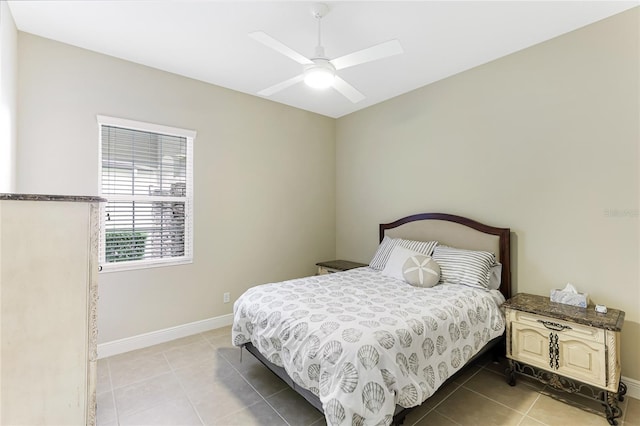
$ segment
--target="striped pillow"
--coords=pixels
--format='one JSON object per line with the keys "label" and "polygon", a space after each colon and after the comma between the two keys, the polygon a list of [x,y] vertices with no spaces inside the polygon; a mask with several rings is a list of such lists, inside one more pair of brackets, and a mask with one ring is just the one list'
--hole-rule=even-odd
{"label": "striped pillow", "polygon": [[432,258],[439,264],[441,271],[440,283],[448,283],[459,284],[486,289],[489,287],[489,282],[491,267],[496,264],[495,255],[489,252],[460,249],[446,246],[436,246]]}
{"label": "striped pillow", "polygon": [[369,265],[372,268],[378,270],[383,270],[389,258],[394,247],[398,245],[404,248],[410,249],[430,257],[438,243],[437,241],[419,241],[407,240],[399,238],[393,238],[386,236],[380,244],[374,256]]}

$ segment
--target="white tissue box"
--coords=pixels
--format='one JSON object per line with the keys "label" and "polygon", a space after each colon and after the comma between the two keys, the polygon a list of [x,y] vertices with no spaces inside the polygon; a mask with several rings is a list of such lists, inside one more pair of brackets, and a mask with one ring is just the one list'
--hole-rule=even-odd
{"label": "white tissue box", "polygon": [[589,298],[588,299],[588,294],[582,293],[575,293],[567,291],[560,289],[552,289],[550,296],[551,302],[566,304],[578,307],[585,308],[587,307]]}

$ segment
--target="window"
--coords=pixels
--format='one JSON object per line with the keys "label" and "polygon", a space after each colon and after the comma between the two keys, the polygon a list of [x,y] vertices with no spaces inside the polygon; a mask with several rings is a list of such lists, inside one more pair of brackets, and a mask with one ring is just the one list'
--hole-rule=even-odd
{"label": "window", "polygon": [[196,133],[192,131],[98,115],[100,147],[99,185],[101,196],[107,200],[102,206],[100,249],[100,263],[104,271],[140,268],[192,262],[193,217],[192,213],[193,197],[193,143]]}

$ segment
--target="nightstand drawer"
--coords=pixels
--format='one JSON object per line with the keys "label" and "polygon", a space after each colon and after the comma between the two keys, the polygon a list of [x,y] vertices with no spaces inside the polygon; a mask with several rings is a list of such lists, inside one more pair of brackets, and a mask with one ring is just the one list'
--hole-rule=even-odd
{"label": "nightstand drawer", "polygon": [[510,321],[531,327],[535,329],[539,329],[544,332],[554,331],[567,338],[572,338],[587,342],[594,342],[603,344],[605,340],[605,330],[565,321],[520,311],[509,310],[511,316]]}

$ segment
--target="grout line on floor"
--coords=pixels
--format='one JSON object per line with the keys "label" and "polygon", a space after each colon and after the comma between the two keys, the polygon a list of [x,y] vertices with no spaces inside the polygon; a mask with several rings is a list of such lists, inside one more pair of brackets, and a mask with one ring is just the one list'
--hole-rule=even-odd
{"label": "grout line on floor", "polygon": [[[280,418],[284,421],[286,425],[292,426],[267,400],[244,376],[223,354],[219,354],[231,367],[239,375],[241,379],[245,381],[259,396]],[[205,338],[209,344],[214,350],[219,348],[215,346]],[[240,360],[243,356],[242,350],[243,352],[244,348],[240,346]],[[285,388],[280,391],[271,395],[274,395],[287,389]],[[252,406],[258,403],[259,401],[250,405]],[[247,356],[251,355],[247,351]],[[279,380],[281,378],[276,378]],[[248,408],[248,406],[244,408]]]}
{"label": "grout line on floor", "polygon": [[538,394],[536,398],[528,409],[525,413],[525,416],[522,418],[530,418],[541,424],[542,424],[546,425],[547,424],[534,418],[529,416],[530,411],[531,411],[534,406],[538,401],[542,395],[539,391]]}
{"label": "grout line on floor", "polygon": [[177,375],[176,375],[174,367],[171,364],[165,354],[165,351],[162,351],[162,354],[166,361],[168,365],[174,378],[178,383],[181,389],[189,404],[196,414],[199,420],[201,425],[206,425],[200,414],[198,410],[192,401],[191,398]]}
{"label": "grout line on floor", "polygon": [[[473,393],[492,402],[502,406],[506,408],[519,414],[525,415],[527,414],[523,412],[513,408],[499,401],[493,399],[473,389],[463,386],[461,386],[465,388],[464,389]],[[538,397],[540,396],[539,394]]]}
{"label": "grout line on floor", "polygon": [[435,411],[437,413],[441,416],[445,418],[453,423],[458,426],[463,426],[463,425],[459,423],[445,414],[439,411],[435,410],[435,409],[431,411]]}
{"label": "grout line on floor", "polygon": [[[114,388],[113,387],[113,383],[111,375],[111,371],[109,359],[108,360],[107,358],[105,363],[107,367],[107,370],[109,382],[109,386],[114,409],[115,419],[116,425],[118,425],[119,426],[120,422],[117,404],[116,404]],[[96,405],[96,412],[98,408]]]}
{"label": "grout line on floor", "polygon": [[[521,380],[516,384],[526,386],[538,392],[540,392],[546,386],[544,383],[537,381],[533,383],[529,381],[525,380]],[[506,383],[506,377],[505,373],[501,373],[492,369],[488,368],[484,368],[484,370],[493,374],[495,374],[504,378]],[[538,389],[534,384],[534,383],[538,383],[543,384],[542,389]],[[535,378],[527,376],[524,376],[534,380]]]}
{"label": "grout line on floor", "polygon": [[[456,385],[452,382],[456,387],[449,393],[440,401],[437,403],[422,416],[416,420],[415,425],[419,422],[432,412],[436,410],[436,408],[440,405],[452,395],[459,389],[463,386],[461,385]],[[430,396],[432,397],[436,394],[435,393]],[[428,398],[427,400],[424,401],[428,401]],[[440,412],[437,413],[441,414]]]}

